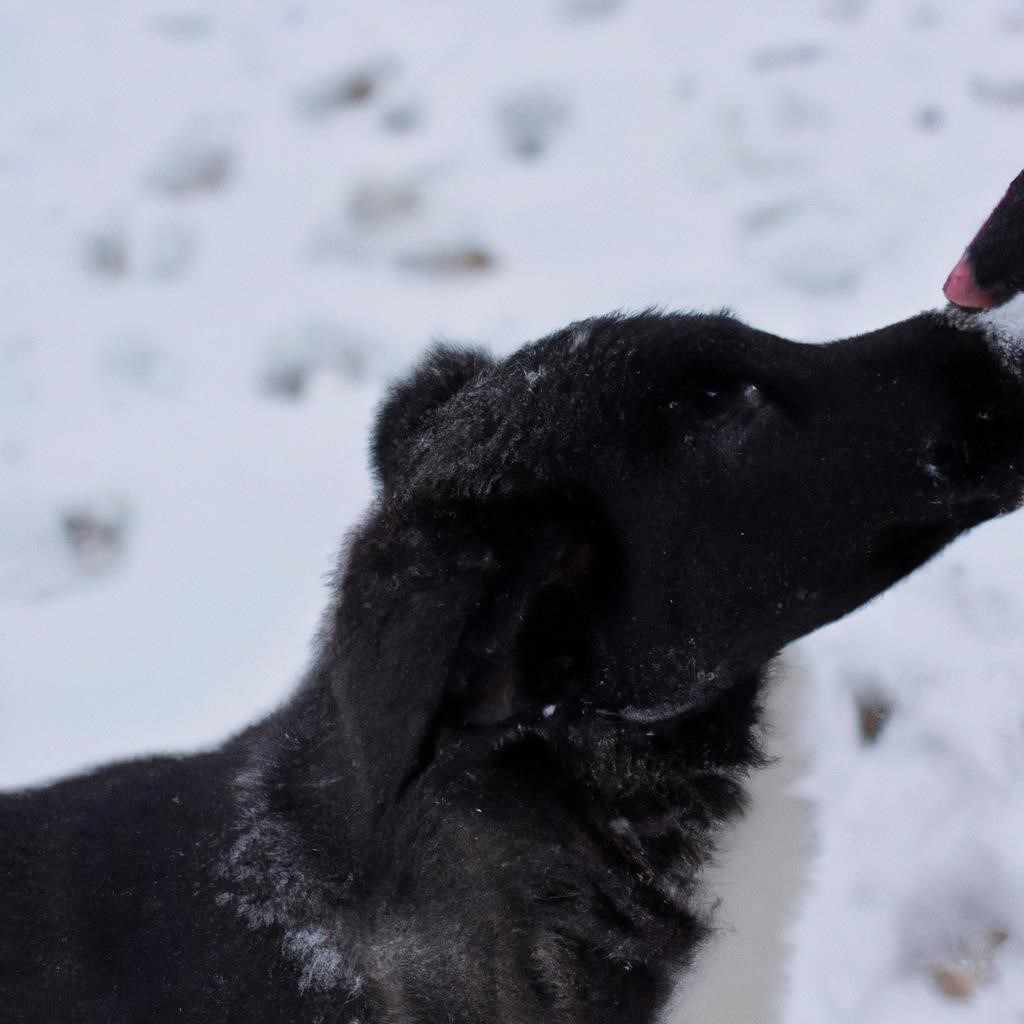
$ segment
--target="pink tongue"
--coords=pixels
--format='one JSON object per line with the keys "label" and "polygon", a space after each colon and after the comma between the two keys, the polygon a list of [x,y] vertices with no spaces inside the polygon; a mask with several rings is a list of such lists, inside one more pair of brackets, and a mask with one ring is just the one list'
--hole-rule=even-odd
{"label": "pink tongue", "polygon": [[992,297],[980,289],[976,283],[969,267],[965,254],[950,273],[943,287],[943,292],[948,300],[961,307],[973,309],[988,309],[992,307],[993,301]]}

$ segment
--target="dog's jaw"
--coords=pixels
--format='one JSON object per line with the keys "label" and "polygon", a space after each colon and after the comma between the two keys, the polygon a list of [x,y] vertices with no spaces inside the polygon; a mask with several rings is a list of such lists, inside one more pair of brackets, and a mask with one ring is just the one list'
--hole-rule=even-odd
{"label": "dog's jaw", "polygon": [[998,306],[980,312],[951,306],[944,311],[944,315],[952,325],[963,330],[981,331],[1008,370],[1024,379],[1024,293],[1019,293],[1010,300]]}

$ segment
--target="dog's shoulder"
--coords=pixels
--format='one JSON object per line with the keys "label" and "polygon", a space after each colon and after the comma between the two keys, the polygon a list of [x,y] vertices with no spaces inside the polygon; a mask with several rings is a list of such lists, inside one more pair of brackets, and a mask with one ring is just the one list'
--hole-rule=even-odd
{"label": "dog's shoulder", "polygon": [[0,976],[30,991],[34,980],[49,979],[49,997],[59,1002],[61,985],[53,987],[52,979],[100,978],[116,964],[138,963],[141,983],[144,962],[183,956],[186,933],[204,919],[203,909],[212,902],[210,867],[230,821],[229,757],[222,752],[186,757],[156,757],[113,765],[47,786],[0,795],[0,896],[8,926],[0,930]]}

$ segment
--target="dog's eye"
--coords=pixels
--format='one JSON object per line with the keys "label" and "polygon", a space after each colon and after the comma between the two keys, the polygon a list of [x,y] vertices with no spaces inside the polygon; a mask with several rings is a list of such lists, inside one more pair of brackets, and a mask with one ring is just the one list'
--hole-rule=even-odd
{"label": "dog's eye", "polygon": [[694,408],[700,415],[709,418],[719,415],[730,405],[733,396],[727,386],[713,386],[704,387],[695,394],[692,403]]}
{"label": "dog's eye", "polygon": [[688,405],[701,419],[712,420],[728,414],[749,414],[760,408],[764,400],[762,391],[756,384],[743,381],[717,381],[703,384],[694,390],[689,397]]}

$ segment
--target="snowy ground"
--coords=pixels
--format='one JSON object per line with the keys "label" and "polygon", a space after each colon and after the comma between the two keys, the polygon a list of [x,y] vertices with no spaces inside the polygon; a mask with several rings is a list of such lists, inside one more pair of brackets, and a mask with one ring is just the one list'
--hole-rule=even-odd
{"label": "snowy ground", "polygon": [[[519,2],[216,0],[0,0],[0,785],[24,785],[126,753],[205,746],[275,704],[302,670],[335,548],[367,500],[365,432],[383,381],[438,335],[482,341],[502,352],[571,319],[615,308],[728,306],[757,326],[810,341],[865,330],[940,303],[943,277],[1024,159],[1024,1],[1008,0],[526,0]],[[895,592],[801,646],[812,680],[802,722],[813,765],[798,785],[816,804],[820,848],[795,914],[785,1024],[1024,1021],[1024,516],[983,528]]]}

